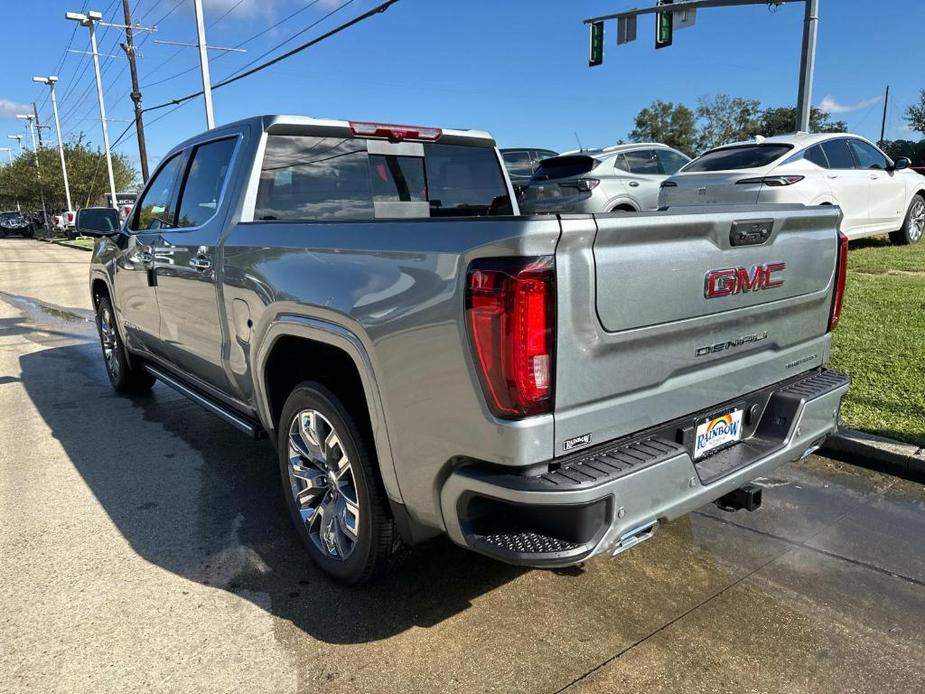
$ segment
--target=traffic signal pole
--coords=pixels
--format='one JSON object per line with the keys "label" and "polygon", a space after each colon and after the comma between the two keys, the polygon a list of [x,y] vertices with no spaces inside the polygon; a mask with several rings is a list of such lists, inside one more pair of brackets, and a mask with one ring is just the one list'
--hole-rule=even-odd
{"label": "traffic signal pole", "polygon": [[[618,43],[624,43],[636,39],[635,18],[641,15],[652,14],[662,15],[704,8],[755,5],[783,5],[786,0],[673,0],[668,0],[649,7],[632,9],[617,13],[588,18],[583,22],[590,26],[592,41],[590,67],[603,64],[603,22],[615,18],[618,23]],[[819,0],[792,0],[805,3],[805,8],[797,106],[796,130],[808,132],[810,124],[812,89],[819,15]],[[656,21],[656,49],[671,45],[671,21]],[[601,46],[600,52],[595,52],[595,45]],[[596,45],[594,38],[596,32],[599,36]],[[621,32],[619,26],[625,27]]]}
{"label": "traffic signal pole", "polygon": [[809,132],[811,113],[811,99],[814,70],[817,33],[819,17],[818,12],[818,0],[804,0],[805,7],[799,88],[797,106],[797,131]]}

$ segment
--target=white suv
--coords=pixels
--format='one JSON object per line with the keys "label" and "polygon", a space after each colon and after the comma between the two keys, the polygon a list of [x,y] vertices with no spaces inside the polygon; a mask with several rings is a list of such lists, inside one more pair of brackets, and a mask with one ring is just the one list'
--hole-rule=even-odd
{"label": "white suv", "polygon": [[907,244],[919,242],[925,230],[925,177],[910,169],[908,159],[891,160],[869,141],[856,135],[796,133],[723,146],[706,152],[662,183],[659,198],[659,208],[689,205],[743,203],[799,203],[807,205],[836,204],[844,211],[842,231],[851,239],[889,232],[892,243]]}
{"label": "white suv", "polygon": [[665,145],[657,143],[636,143],[613,146],[601,149],[572,152],[541,161],[522,194],[519,207],[524,214],[571,213],[637,212],[656,209],[658,205],[659,187],[666,177],[673,174],[690,161],[689,157]]}

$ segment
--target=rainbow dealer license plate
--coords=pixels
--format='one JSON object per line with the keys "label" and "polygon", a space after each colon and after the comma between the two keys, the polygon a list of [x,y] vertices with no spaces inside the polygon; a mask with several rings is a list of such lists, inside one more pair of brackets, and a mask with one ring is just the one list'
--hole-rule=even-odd
{"label": "rainbow dealer license plate", "polygon": [[714,418],[704,421],[697,426],[694,447],[694,456],[695,460],[710,452],[741,440],[742,429],[743,409],[736,409]]}

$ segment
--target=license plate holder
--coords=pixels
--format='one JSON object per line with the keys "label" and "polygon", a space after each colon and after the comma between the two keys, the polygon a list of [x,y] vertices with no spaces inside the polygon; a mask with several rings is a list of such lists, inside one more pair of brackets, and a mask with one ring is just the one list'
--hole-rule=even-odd
{"label": "license plate holder", "polygon": [[695,425],[693,448],[693,459],[697,460],[708,454],[737,443],[742,439],[744,412],[743,408],[733,408],[721,414],[699,420]]}

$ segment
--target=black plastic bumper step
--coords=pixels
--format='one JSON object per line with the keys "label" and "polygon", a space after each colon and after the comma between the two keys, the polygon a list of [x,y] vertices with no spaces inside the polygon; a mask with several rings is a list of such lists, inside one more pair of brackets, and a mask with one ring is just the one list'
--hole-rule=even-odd
{"label": "black plastic bumper step", "polygon": [[568,552],[580,548],[581,544],[532,532],[512,532],[508,533],[495,533],[478,537],[484,544],[515,554],[550,554]]}

